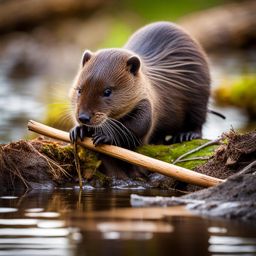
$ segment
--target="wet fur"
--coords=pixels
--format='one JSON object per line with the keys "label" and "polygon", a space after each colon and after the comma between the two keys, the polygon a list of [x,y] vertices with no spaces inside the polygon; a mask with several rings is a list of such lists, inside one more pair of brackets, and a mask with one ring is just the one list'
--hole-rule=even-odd
{"label": "wet fur", "polygon": [[189,35],[176,25],[164,22],[149,25],[139,30],[133,35],[125,46],[125,48],[131,50],[140,56],[144,64],[144,72],[151,82],[149,89],[152,89],[157,96],[154,102],[154,112],[158,113],[154,117],[156,123],[149,140],[150,143],[162,143],[167,134],[175,135],[179,133],[193,131],[201,133],[202,125],[205,121],[206,117],[209,92],[210,79],[208,65],[205,55],[201,48]]}

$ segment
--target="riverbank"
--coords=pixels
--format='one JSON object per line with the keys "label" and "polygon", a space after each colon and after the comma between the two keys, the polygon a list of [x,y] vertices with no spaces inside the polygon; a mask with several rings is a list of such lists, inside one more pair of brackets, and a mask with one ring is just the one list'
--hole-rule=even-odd
{"label": "riverbank", "polygon": [[256,133],[254,132],[243,135],[239,135],[233,132],[230,132],[227,137],[229,141],[226,145],[221,145],[217,150],[214,156],[205,164],[199,167],[200,170],[206,174],[217,173],[219,178],[227,176],[227,172],[233,172],[234,174],[229,176],[226,182],[217,186],[195,192],[178,198],[174,197],[169,198],[165,197],[141,197],[133,194],[131,198],[132,205],[137,206],[163,206],[186,205],[188,209],[197,214],[204,216],[218,218],[238,219],[248,221],[256,220],[256,157]]}
{"label": "riverbank", "polygon": [[[84,184],[99,188],[118,188],[116,187],[129,188],[139,187],[146,188],[157,188],[175,190],[189,194],[183,197],[175,198],[132,198],[133,204],[147,206],[158,205],[163,206],[177,204],[188,204],[189,208],[202,215],[244,219],[255,219],[256,193],[256,181],[255,177],[256,169],[255,155],[256,151],[256,131],[242,135],[230,130],[230,132],[223,135],[219,146],[212,145],[204,150],[203,154],[208,154],[209,160],[197,158],[202,156],[202,152],[197,152],[197,156],[187,156],[193,160],[188,161],[194,163],[194,171],[218,178],[224,179],[228,178],[226,182],[217,186],[204,190],[201,187],[181,182],[169,177],[154,173],[150,173],[144,178],[131,178],[122,180],[115,177],[107,176],[99,171],[100,162],[96,154],[88,150],[79,152],[80,162]],[[0,150],[1,182],[0,186],[2,191],[29,190],[45,189],[52,190],[59,187],[63,187],[78,184],[78,180],[73,149],[69,144],[46,140],[40,138],[32,141],[20,141],[0,146]],[[177,144],[169,146],[162,146],[161,151],[159,146],[151,146],[152,148],[158,147],[157,154],[160,159],[172,159],[171,162],[176,158],[190,150],[193,142],[186,142],[188,143]],[[149,150],[147,145],[147,150],[140,148],[139,152],[152,156],[153,150]],[[205,141],[197,141],[192,147],[196,148],[205,143]],[[183,148],[177,156],[177,149],[180,147]],[[191,191],[199,191],[194,193]]]}

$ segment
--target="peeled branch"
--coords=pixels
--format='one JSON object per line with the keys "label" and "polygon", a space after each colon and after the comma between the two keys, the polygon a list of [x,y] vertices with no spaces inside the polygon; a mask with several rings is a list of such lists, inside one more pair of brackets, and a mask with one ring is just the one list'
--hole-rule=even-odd
{"label": "peeled branch", "polygon": [[[204,187],[208,187],[217,185],[224,182],[224,180],[216,178],[206,175],[192,171],[188,169],[161,161],[126,149],[111,145],[103,145],[95,147],[92,142],[91,138],[87,138],[82,141],[79,141],[78,144],[91,150],[105,154],[110,156],[145,168],[151,171],[159,173],[176,179],[184,182]],[[30,120],[28,124],[28,129],[35,132],[49,137],[67,142],[70,142],[69,135],[68,133],[45,125],[34,121]]]}

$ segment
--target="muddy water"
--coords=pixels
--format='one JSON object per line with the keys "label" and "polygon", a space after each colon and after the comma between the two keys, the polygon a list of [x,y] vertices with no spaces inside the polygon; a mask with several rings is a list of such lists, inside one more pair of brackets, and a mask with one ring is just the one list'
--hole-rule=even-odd
{"label": "muddy water", "polygon": [[166,208],[130,208],[130,193],[136,193],[142,195],[165,195],[164,191],[130,190],[94,190],[87,188],[82,192],[75,188],[53,191],[43,191],[24,194],[7,194],[0,197],[0,255],[20,255],[24,256],[35,255],[78,255],[159,255],[256,255],[256,223],[241,223],[217,220],[204,219],[192,215],[182,207]]}

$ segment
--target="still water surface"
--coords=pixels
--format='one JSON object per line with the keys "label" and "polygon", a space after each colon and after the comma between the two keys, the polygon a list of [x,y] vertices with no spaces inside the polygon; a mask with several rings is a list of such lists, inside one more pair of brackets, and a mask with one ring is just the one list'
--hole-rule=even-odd
{"label": "still water surface", "polygon": [[134,193],[142,195],[167,195],[166,191],[146,190],[99,190],[86,188],[81,193],[77,187],[52,191],[36,191],[24,194],[17,193],[0,197],[0,255],[20,255],[24,256],[37,255],[45,255],[49,256],[58,255],[72,255],[76,256],[89,255],[201,255],[256,255],[256,223],[241,223],[233,221],[210,220],[191,215],[188,211],[181,207],[165,208],[130,208],[130,194]]}

